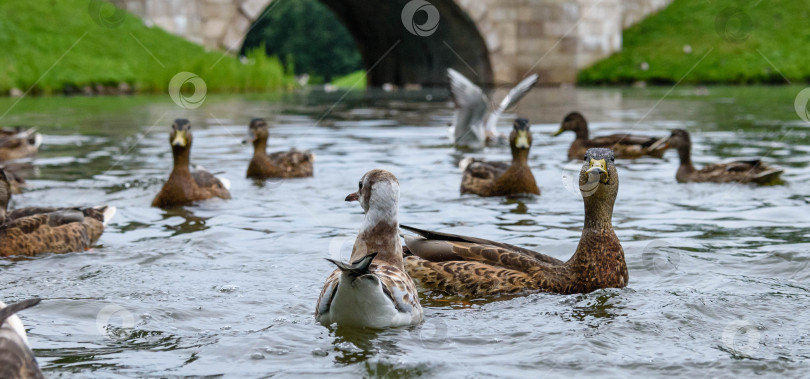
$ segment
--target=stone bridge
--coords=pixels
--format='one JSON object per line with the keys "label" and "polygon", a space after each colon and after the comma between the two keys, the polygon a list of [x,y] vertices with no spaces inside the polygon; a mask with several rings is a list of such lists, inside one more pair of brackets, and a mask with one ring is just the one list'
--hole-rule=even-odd
{"label": "stone bridge", "polygon": [[[538,73],[542,83],[574,83],[579,70],[622,48],[622,30],[669,4],[673,0],[379,0],[319,0],[334,12],[355,38],[368,74],[368,84],[374,86],[390,83],[401,86],[409,84],[440,85],[446,82],[445,69],[452,66],[478,83],[499,85],[515,83],[530,73]],[[255,21],[273,9],[272,0],[121,0],[129,11],[166,30],[208,47],[238,52],[246,35]]]}

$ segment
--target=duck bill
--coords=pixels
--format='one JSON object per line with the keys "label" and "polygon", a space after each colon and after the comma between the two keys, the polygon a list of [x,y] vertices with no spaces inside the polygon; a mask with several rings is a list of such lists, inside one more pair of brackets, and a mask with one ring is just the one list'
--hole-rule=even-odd
{"label": "duck bill", "polygon": [[359,200],[359,194],[355,192],[348,195],[345,199],[345,201],[350,202]]}
{"label": "duck bill", "polygon": [[256,141],[256,136],[253,132],[249,132],[247,136],[242,142],[242,144],[251,144]]}
{"label": "duck bill", "polygon": [[187,145],[187,141],[186,132],[184,131],[176,131],[175,136],[172,141],[171,145],[174,146],[180,147],[184,147]]}
{"label": "duck bill", "polygon": [[528,136],[528,132],[524,131],[518,131],[516,140],[515,145],[517,148],[524,149],[529,149],[530,145]]}
{"label": "duck bill", "polygon": [[561,134],[566,130],[561,126],[560,129],[553,133],[552,136],[555,137]]}
{"label": "duck bill", "polygon": [[589,164],[589,168],[585,171],[589,176],[588,182],[596,181],[597,176],[600,183],[607,183],[609,180],[609,174],[607,170],[607,165],[605,159],[591,159]]}

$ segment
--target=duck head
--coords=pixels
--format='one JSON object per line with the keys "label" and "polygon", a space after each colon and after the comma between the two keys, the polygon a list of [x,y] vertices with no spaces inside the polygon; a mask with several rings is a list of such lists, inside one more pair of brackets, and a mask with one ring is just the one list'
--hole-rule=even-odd
{"label": "duck head", "polygon": [[613,207],[618,191],[619,178],[614,162],[614,155],[612,150],[604,148],[594,148],[587,150],[581,170],[579,182],[580,190],[585,202],[586,224],[590,221],[609,226],[612,216]]}
{"label": "duck head", "polygon": [[515,120],[512,131],[509,137],[509,142],[512,153],[514,159],[522,158],[525,162],[532,143],[532,138],[530,130],[529,121],[526,119],[520,118]]}
{"label": "duck head", "polygon": [[571,112],[564,118],[558,131],[552,134],[552,136],[557,136],[561,134],[566,131],[574,131],[578,138],[588,139],[588,130],[587,121],[581,113],[577,112]]}
{"label": "duck head", "polygon": [[172,125],[172,130],[170,134],[169,142],[173,149],[180,149],[182,150],[190,148],[192,143],[192,139],[191,126],[189,120],[185,119],[176,119]]}
{"label": "duck head", "polygon": [[675,148],[678,152],[680,160],[682,166],[686,166],[691,167],[691,140],[690,135],[686,130],[680,129],[674,129],[669,137],[660,141],[655,143],[651,148],[652,149],[662,146],[665,148]]}
{"label": "duck head", "polygon": [[250,121],[248,130],[248,134],[246,138],[243,142],[245,144],[252,143],[254,147],[258,147],[263,144],[265,144],[269,136],[269,130],[268,125],[265,119],[261,118],[255,118]]}

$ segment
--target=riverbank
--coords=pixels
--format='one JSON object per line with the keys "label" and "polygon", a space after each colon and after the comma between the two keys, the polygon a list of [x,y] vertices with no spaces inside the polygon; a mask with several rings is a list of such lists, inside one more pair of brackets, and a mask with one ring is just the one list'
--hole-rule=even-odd
{"label": "riverbank", "polygon": [[203,79],[209,92],[247,92],[287,89],[294,85],[292,74],[275,58],[266,56],[258,50],[242,59],[220,51],[208,51],[200,46],[168,33],[157,27],[145,25],[143,20],[115,8],[107,2],[81,0],[41,1],[22,1],[0,0],[0,14],[4,14],[0,29],[0,94],[21,95],[28,91],[34,94],[113,94],[165,92],[174,76],[182,72],[191,72]]}
{"label": "riverbank", "polygon": [[804,82],[810,81],[810,67],[805,62],[810,52],[810,28],[806,27],[808,16],[807,3],[799,0],[787,0],[776,3],[764,2],[739,2],[735,0],[692,1],[688,0],[675,0],[669,7],[626,30],[623,35],[623,50],[580,72],[578,76],[578,84],[629,84],[641,81],[653,84],[686,83],[716,84],[723,83],[742,84]]}

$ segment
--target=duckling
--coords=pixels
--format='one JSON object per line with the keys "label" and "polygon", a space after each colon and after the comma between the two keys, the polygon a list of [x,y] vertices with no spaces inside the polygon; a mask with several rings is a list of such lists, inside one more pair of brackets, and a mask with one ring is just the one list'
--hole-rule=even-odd
{"label": "duckling", "polygon": [[505,111],[518,103],[521,98],[527,94],[538,79],[537,73],[530,75],[517,84],[502,100],[498,107],[492,110],[488,117],[484,120],[489,108],[490,101],[480,88],[456,70],[448,67],[447,72],[450,83],[450,91],[455,107],[454,120],[449,130],[450,139],[456,146],[472,148],[480,148],[486,145],[496,144],[499,138],[496,130],[497,122]]}
{"label": "duckling", "polygon": [[57,253],[63,253],[87,250],[95,244],[103,233],[105,227],[115,213],[116,208],[107,206],[101,206],[90,208],[52,208],[32,207],[16,209],[8,212],[8,207],[11,197],[11,186],[4,170],[0,170],[0,257],[5,257],[18,255],[31,256],[46,252]]}
{"label": "duckling", "polygon": [[484,296],[538,291],[564,294],[585,293],[604,288],[622,288],[628,284],[628,272],[621,243],[614,232],[611,219],[618,188],[619,180],[612,151],[604,148],[588,149],[580,174],[579,183],[585,206],[585,221],[580,241],[572,257],[565,262],[537,252],[511,245],[479,238],[427,231],[403,225],[401,227],[416,234],[405,236],[406,254],[405,266],[412,278],[421,286],[455,295],[474,298]]}
{"label": "duckling", "polygon": [[298,151],[294,149],[284,152],[276,152],[268,155],[266,151],[267,143],[269,132],[268,126],[265,120],[261,118],[256,118],[250,121],[248,137],[243,143],[252,143],[254,147],[254,154],[248,166],[247,175],[248,178],[262,179],[271,178],[286,178],[309,177],[313,176],[313,167],[314,157],[312,153],[308,151]]}
{"label": "duckling", "polygon": [[399,196],[399,185],[395,176],[387,171],[376,169],[366,173],[360,181],[358,191],[347,196],[345,201],[358,201],[365,212],[365,217],[353,248],[350,265],[329,259],[337,268],[327,279],[317,302],[315,316],[316,320],[324,324],[373,328],[382,328],[417,324],[423,321],[423,312],[413,280],[407,274],[403,265],[403,253],[399,238],[397,217]]}
{"label": "duckling", "polygon": [[552,135],[557,136],[567,131],[572,131],[576,134],[576,138],[572,143],[568,151],[568,160],[580,159],[589,148],[609,148],[613,150],[616,158],[625,159],[635,159],[644,156],[649,156],[657,158],[662,158],[667,147],[656,143],[661,139],[651,137],[628,134],[616,134],[589,139],[589,133],[587,121],[579,112],[570,112],[564,119],[559,130]]}
{"label": "duckling", "polygon": [[173,124],[169,140],[172,150],[174,166],[169,178],[152,202],[153,207],[168,208],[188,205],[196,201],[205,200],[217,197],[224,199],[231,199],[229,191],[230,183],[227,179],[216,177],[212,174],[199,167],[192,172],[189,167],[189,157],[193,139],[190,122],[186,119],[176,119]]}
{"label": "duckling", "polygon": [[461,186],[461,194],[471,193],[486,197],[493,196],[539,195],[540,191],[527,161],[532,141],[528,120],[520,118],[514,122],[513,130],[510,134],[509,141],[513,159],[511,163],[499,162],[488,162],[472,159],[466,159],[461,162],[464,170]]}
{"label": "duckling", "polygon": [[8,305],[0,301],[0,378],[17,378],[24,379],[44,378],[28,342],[27,336],[24,325],[16,313],[38,304],[41,299],[31,299]]}
{"label": "duckling", "polygon": [[20,127],[14,128],[4,128],[0,129],[0,161],[12,160],[29,157],[36,155],[38,148],[41,144],[42,140],[41,134],[37,133],[34,128],[25,130]]}
{"label": "duckling", "polygon": [[689,133],[685,130],[675,129],[664,143],[678,150],[680,165],[676,174],[676,180],[681,183],[690,182],[710,182],[723,183],[727,182],[752,183],[763,185],[778,184],[782,182],[780,178],[783,169],[769,166],[759,159],[737,160],[709,165],[699,170],[694,167],[691,161],[691,141]]}

